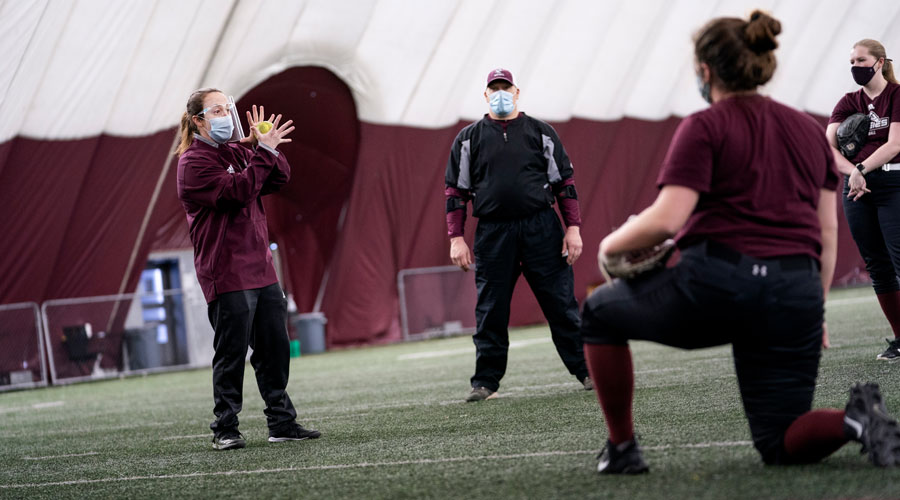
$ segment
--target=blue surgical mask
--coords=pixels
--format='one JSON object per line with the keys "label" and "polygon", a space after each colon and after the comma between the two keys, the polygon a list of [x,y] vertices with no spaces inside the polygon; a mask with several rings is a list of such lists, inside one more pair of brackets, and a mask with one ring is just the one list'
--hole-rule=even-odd
{"label": "blue surgical mask", "polygon": [[514,95],[510,92],[502,90],[497,90],[489,95],[490,110],[498,116],[505,116],[511,113],[516,108],[513,99]]}
{"label": "blue surgical mask", "polygon": [[230,116],[225,116],[208,120],[210,124],[209,136],[215,141],[220,144],[224,144],[231,138],[233,131],[233,123]]}
{"label": "blue surgical mask", "polygon": [[707,103],[712,104],[711,93],[711,87],[710,82],[704,82],[701,76],[696,74],[696,79],[698,90],[701,96]]}

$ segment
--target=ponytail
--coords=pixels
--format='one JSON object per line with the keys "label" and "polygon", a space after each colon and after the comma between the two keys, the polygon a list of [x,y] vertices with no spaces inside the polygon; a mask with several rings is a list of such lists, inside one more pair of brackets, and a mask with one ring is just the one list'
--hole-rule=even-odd
{"label": "ponytail", "polygon": [[180,137],[179,144],[174,153],[174,154],[180,156],[192,145],[195,133],[199,133],[199,130],[193,121],[193,117],[199,115],[203,109],[203,101],[206,95],[212,93],[221,91],[214,88],[203,88],[192,93],[186,105],[186,111],[182,116],[180,124]]}
{"label": "ponytail", "polygon": [[185,112],[181,118],[180,131],[180,139],[178,147],[176,149],[174,154],[179,156],[193,144],[193,134],[196,130],[196,125],[194,125],[190,116]]}
{"label": "ponytail", "polygon": [[898,84],[898,81],[895,76],[893,71],[893,67],[892,60],[885,58],[884,65],[882,69],[882,73],[885,79],[889,82],[896,84]]}

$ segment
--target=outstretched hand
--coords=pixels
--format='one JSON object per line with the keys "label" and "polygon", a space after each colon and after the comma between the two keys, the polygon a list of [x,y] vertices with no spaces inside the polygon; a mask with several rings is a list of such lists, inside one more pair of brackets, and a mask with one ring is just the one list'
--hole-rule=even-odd
{"label": "outstretched hand", "polygon": [[267,133],[262,134],[259,129],[259,122],[254,124],[251,128],[252,132],[259,142],[274,149],[279,145],[283,143],[288,143],[293,140],[284,138],[296,128],[292,124],[292,119],[280,124],[283,115],[279,114],[271,119],[272,127]]}
{"label": "outstretched hand", "polygon": [[[265,115],[264,106],[253,105],[250,111],[246,111],[248,123],[250,128],[250,135],[241,140],[242,143],[251,143],[254,145],[260,142],[274,149],[281,143],[291,142],[291,139],[283,138],[293,131],[295,127],[291,126],[293,122],[289,120],[283,124],[279,125],[282,115],[271,114],[267,120],[264,120]],[[266,134],[262,134],[259,130],[259,124],[264,121],[268,121],[273,124],[272,128]]]}
{"label": "outstretched hand", "polygon": [[[250,128],[250,135],[240,140],[241,143],[251,143],[254,145],[258,142],[258,138],[256,134],[258,124],[264,120],[264,106],[259,106],[259,109],[255,103],[252,107],[252,114],[249,110],[246,112],[248,124]],[[271,122],[274,118],[273,114],[269,119]]]}

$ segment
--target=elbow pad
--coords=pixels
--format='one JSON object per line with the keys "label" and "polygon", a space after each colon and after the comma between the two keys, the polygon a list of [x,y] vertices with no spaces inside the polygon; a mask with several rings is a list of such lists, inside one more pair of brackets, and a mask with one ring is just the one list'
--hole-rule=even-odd
{"label": "elbow pad", "polygon": [[560,198],[569,198],[577,200],[578,199],[576,190],[574,185],[565,185],[556,195]]}
{"label": "elbow pad", "polygon": [[463,201],[460,197],[454,196],[449,196],[446,201],[446,212],[449,213],[453,211],[461,209],[465,209],[466,205],[465,201]]}

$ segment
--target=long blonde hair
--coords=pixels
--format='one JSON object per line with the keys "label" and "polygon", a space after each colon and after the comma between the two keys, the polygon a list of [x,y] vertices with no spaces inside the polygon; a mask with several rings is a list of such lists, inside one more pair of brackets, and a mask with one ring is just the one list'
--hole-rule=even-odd
{"label": "long blonde hair", "polygon": [[871,55],[876,58],[876,63],[878,59],[884,58],[884,64],[882,68],[882,74],[887,81],[896,84],[898,83],[893,71],[892,60],[887,58],[885,47],[878,41],[871,39],[863,39],[854,44],[854,47],[859,46],[866,47]]}
{"label": "long blonde hair", "polygon": [[206,95],[217,92],[221,93],[220,89],[212,88],[203,88],[193,92],[189,98],[186,107],[186,111],[182,116],[180,126],[180,139],[179,144],[174,153],[179,156],[193,144],[193,135],[200,132],[191,118],[201,113],[203,109],[203,102]]}

